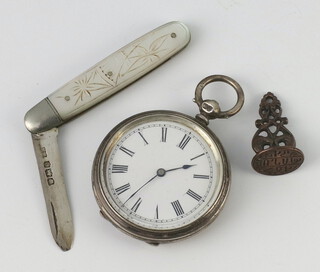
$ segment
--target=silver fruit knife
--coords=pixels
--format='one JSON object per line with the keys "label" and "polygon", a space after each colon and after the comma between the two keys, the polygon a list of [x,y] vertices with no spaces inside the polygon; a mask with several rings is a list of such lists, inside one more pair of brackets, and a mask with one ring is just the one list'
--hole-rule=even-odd
{"label": "silver fruit knife", "polygon": [[179,22],[170,22],[148,33],[112,54],[63,86],[30,109],[25,116],[25,125],[31,133],[35,151],[52,234],[59,247],[65,251],[70,249],[73,241],[74,230],[71,211],[63,175],[57,139],[58,127],[79,114],[119,91],[163,63],[188,45],[190,38],[189,30],[185,25]]}

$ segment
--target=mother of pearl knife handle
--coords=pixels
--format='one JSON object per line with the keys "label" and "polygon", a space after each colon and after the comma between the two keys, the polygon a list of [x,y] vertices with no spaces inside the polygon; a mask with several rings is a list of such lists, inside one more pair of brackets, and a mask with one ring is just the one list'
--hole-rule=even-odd
{"label": "mother of pearl knife handle", "polygon": [[127,45],[104,59],[85,72],[72,80],[44,99],[30,110],[25,117],[25,123],[28,130],[32,133],[37,133],[45,131],[58,126],[91,107],[119,91],[139,78],[152,70],[176,54],[188,44],[190,40],[190,33],[187,27],[183,24],[179,22],[170,22],[148,33]]}
{"label": "mother of pearl knife handle", "polygon": [[71,210],[64,180],[57,137],[58,133],[57,127],[84,111],[119,91],[161,64],[185,47],[190,42],[190,34],[186,26],[179,22],[171,22],[156,29],[136,40],[109,56],[44,99],[28,111],[25,116],[25,126],[31,132],[47,209],[52,235],[62,250],[70,250],[74,235],[74,230]]}

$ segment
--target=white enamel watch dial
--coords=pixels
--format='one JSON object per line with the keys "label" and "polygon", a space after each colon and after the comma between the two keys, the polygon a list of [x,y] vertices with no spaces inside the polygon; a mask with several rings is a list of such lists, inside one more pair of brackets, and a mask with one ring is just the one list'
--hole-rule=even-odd
{"label": "white enamel watch dial", "polygon": [[195,132],[180,124],[164,121],[156,121],[143,124],[132,129],[120,139],[114,147],[103,170],[106,177],[104,191],[109,196],[113,207],[124,217],[132,223],[151,229],[171,229],[178,228],[197,219],[206,211],[209,204],[214,201],[221,185],[221,181],[219,177],[221,165],[207,143]]}
{"label": "white enamel watch dial", "polygon": [[[101,211],[101,214],[126,233],[135,237],[151,243],[159,243],[172,241],[187,237],[199,231],[211,223],[222,209],[228,193],[230,184],[230,169],[225,153],[218,139],[206,126],[204,121],[206,116],[200,116],[196,119],[180,113],[169,111],[153,111],[139,114],[128,118],[113,129],[106,137],[101,144],[96,155],[92,174],[94,192]],[[208,109],[208,103],[204,107]]]}

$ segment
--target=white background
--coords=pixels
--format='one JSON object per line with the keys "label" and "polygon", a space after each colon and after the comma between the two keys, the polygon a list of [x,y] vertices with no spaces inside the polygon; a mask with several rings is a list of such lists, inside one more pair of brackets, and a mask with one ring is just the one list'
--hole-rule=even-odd
{"label": "white background", "polygon": [[[232,271],[320,271],[320,223],[319,138],[320,16],[320,2],[316,0],[300,1],[281,0],[257,1],[251,0],[117,1],[18,1],[0,0],[0,119],[1,135],[0,176],[0,271]],[[232,167],[232,188],[224,210],[211,226],[199,234],[187,240],[155,247],[129,237],[116,229],[99,215],[91,186],[91,168],[96,149],[106,134],[123,119],[141,111],[160,109],[170,109],[194,116],[198,111],[192,100],[196,83],[209,74],[226,74],[237,80],[242,86],[246,96],[245,105],[240,113],[228,120],[213,121],[210,125],[224,145]],[[55,244],[50,231],[35,158],[30,136],[23,123],[25,112],[53,91],[114,51],[156,27],[173,20],[180,20],[190,27],[192,41],[187,48],[168,62],[139,81],[76,119],[61,127],[59,138],[65,173],[75,223],[75,240],[71,251],[62,252]],[[283,115],[289,118],[288,129],[295,135],[297,146],[305,153],[305,161],[301,168],[291,174],[275,177],[264,176],[254,172],[250,165],[254,153],[251,147],[251,139],[256,130],[255,120],[259,118],[258,109],[261,97],[268,91],[274,92],[282,103]],[[235,98],[231,88],[219,85],[208,88],[207,95],[218,99],[224,109],[233,105]]]}

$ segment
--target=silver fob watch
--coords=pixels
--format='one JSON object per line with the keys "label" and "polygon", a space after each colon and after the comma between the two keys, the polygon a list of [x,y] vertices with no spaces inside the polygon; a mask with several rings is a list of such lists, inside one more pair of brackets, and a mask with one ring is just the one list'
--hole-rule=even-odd
{"label": "silver fob watch", "polygon": [[[238,83],[229,77],[221,75],[213,75],[202,80],[196,88],[194,102],[198,105],[200,113],[194,118],[181,113],[170,111],[151,111],[138,114],[126,119],[114,128],[103,140],[97,152],[92,170],[93,190],[102,215],[122,231],[134,237],[152,244],[156,244],[173,241],[191,236],[210,224],[217,217],[225,202],[230,186],[230,167],[224,150],[219,140],[208,127],[209,119],[222,118],[227,118],[237,113],[241,108],[244,102],[244,95],[242,89]],[[234,107],[227,111],[221,111],[219,105],[215,100],[202,100],[202,91],[207,84],[217,81],[222,81],[232,86],[237,94],[237,101]]]}

